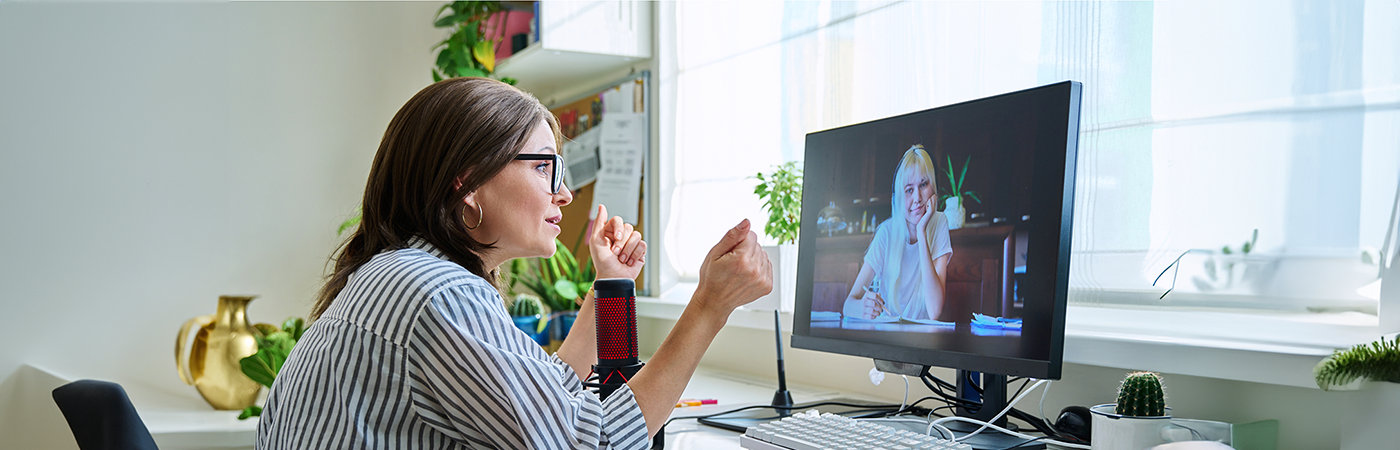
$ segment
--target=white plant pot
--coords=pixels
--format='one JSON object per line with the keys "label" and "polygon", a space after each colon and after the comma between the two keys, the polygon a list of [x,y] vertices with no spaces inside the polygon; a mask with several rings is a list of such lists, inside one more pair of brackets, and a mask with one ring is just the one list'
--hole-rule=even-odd
{"label": "white plant pot", "polygon": [[961,206],[959,197],[951,197],[946,200],[944,214],[948,221],[948,225],[950,230],[961,228],[965,220],[965,211]]}
{"label": "white plant pot", "polygon": [[1092,429],[1091,446],[1093,450],[1144,450],[1167,442],[1161,432],[1171,424],[1171,415],[1150,417],[1137,417],[1125,416],[1115,413],[1116,404],[1103,404],[1090,408],[1092,419]]}
{"label": "white plant pot", "polygon": [[780,305],[793,305],[795,296],[797,262],[797,244],[782,244],[775,246],[762,246],[769,259],[773,269],[773,289],[771,293],[747,305],[747,309],[770,310],[779,309]]}
{"label": "white plant pot", "polygon": [[1395,419],[1400,413],[1400,384],[1395,383],[1370,381],[1362,384],[1359,390],[1334,394],[1351,396],[1341,420],[1341,450],[1367,450],[1389,448],[1395,448]]}

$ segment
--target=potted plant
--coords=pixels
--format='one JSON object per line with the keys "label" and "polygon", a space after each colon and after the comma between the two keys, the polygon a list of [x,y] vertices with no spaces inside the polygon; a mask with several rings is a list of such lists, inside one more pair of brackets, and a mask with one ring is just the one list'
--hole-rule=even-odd
{"label": "potted plant", "polygon": [[1320,389],[1329,390],[1339,387],[1347,387],[1358,381],[1368,380],[1395,383],[1400,383],[1400,338],[1387,339],[1383,337],[1375,342],[1355,346],[1345,351],[1336,351],[1330,356],[1322,360],[1314,369],[1314,377]]}
{"label": "potted plant", "polygon": [[[505,39],[504,33],[507,8],[500,1],[455,1],[440,7],[434,27],[450,29],[452,33],[434,48],[439,50],[432,76],[435,82],[454,77],[489,77],[494,73],[496,61],[495,50],[498,44]],[[516,80],[505,76],[501,81],[514,85]],[[487,36],[488,23],[493,26],[489,27],[495,35]]]}
{"label": "potted plant", "polygon": [[545,333],[547,321],[543,319],[544,308],[539,297],[529,294],[521,293],[514,296],[508,310],[516,327],[531,337],[538,344],[544,347],[549,345],[548,335]]}
{"label": "potted plant", "polygon": [[758,173],[751,178],[759,180],[753,192],[763,200],[763,206],[769,215],[764,230],[766,235],[774,239],[778,245],[762,247],[769,257],[777,276],[773,291],[765,298],[776,300],[776,304],[762,299],[747,306],[759,309],[779,309],[781,305],[791,305],[795,296],[797,256],[797,241],[800,229],[802,194],[802,170],[797,161],[790,161],[773,167],[769,173]]}
{"label": "potted plant", "polygon": [[943,204],[943,211],[949,222],[949,229],[956,229],[961,228],[965,221],[965,197],[981,203],[980,199],[974,191],[964,191],[965,179],[971,156],[969,154],[960,172],[955,172],[951,157],[947,157],[947,166],[944,170],[950,189],[938,197]]}
{"label": "potted plant", "polygon": [[[276,376],[295,345],[305,331],[305,320],[299,317],[291,317],[284,321],[280,330],[272,325],[261,323],[254,325],[260,335],[255,337],[258,347],[257,353],[240,359],[240,368],[245,376],[262,385],[271,388]],[[260,415],[263,409],[255,404],[244,409],[237,418],[243,420]]]}
{"label": "potted plant", "polygon": [[534,265],[519,278],[520,282],[540,297],[551,312],[549,316],[550,346],[555,349],[567,335],[577,314],[582,298],[597,276],[590,259],[581,269],[571,250],[556,239],[556,253],[550,258],[534,258]]}
{"label": "potted plant", "polygon": [[[1347,395],[1352,396],[1340,416],[1342,423],[1351,424],[1343,441],[1342,449],[1362,449],[1395,448],[1394,437],[1388,425],[1400,412],[1400,337],[1389,335],[1371,343],[1358,345],[1344,351],[1336,351],[1316,365],[1313,371],[1315,380],[1320,388],[1327,391],[1353,390],[1335,395]],[[1369,380],[1377,383],[1364,383]]]}
{"label": "potted plant", "polygon": [[1098,405],[1089,410],[1092,414],[1091,439],[1094,449],[1115,450],[1140,450],[1164,443],[1161,432],[1171,424],[1171,417],[1165,403],[1165,395],[1160,375],[1150,372],[1133,372],[1126,376],[1120,385],[1117,403]]}

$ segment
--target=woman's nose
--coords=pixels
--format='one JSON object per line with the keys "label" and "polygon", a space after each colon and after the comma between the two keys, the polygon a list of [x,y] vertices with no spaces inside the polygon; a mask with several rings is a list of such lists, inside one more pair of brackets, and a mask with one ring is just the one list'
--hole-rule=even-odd
{"label": "woman's nose", "polygon": [[571,190],[565,185],[562,182],[561,185],[560,192],[556,196],[556,201],[559,206],[563,206],[567,205],[571,203],[573,199],[573,195]]}

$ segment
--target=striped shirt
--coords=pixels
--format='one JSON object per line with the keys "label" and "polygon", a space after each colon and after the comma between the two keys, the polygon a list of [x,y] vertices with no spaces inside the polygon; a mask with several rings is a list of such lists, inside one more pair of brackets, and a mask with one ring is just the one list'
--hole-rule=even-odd
{"label": "striped shirt", "polygon": [[335,301],[305,333],[276,377],[259,422],[257,449],[528,449],[600,448],[647,449],[646,423],[629,387],[623,386],[602,402],[583,386],[575,372],[557,356],[547,355],[535,342],[513,325],[496,290],[486,281],[444,258],[442,252],[415,236],[407,248],[381,253],[354,272]]}

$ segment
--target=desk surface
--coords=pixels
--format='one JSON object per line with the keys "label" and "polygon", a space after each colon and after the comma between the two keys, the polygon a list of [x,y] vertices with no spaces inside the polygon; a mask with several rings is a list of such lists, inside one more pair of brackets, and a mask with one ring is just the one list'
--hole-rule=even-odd
{"label": "desk surface", "polygon": [[[165,450],[186,449],[251,449],[256,435],[257,420],[238,421],[236,412],[210,410],[196,395],[178,396],[132,383],[126,387],[140,415],[161,448]],[[718,399],[718,404],[674,409],[672,417],[696,416],[717,413],[744,406],[769,403],[776,389],[774,382],[725,372],[699,368],[681,398]],[[698,424],[694,419],[674,420],[668,427],[666,440],[668,449],[738,449],[739,445],[738,433]],[[789,389],[799,403],[842,397],[840,392],[789,384]],[[62,382],[55,380],[55,387]]]}
{"label": "desk surface", "polygon": [[[717,399],[719,404],[696,407],[678,408],[672,414],[672,418],[706,415],[725,411],[744,406],[770,403],[776,390],[775,382],[752,378],[725,372],[699,368],[681,398],[704,399]],[[699,424],[695,419],[676,419],[666,429],[666,449],[739,449],[739,433]],[[789,384],[789,389],[797,403],[808,403],[814,401],[842,397],[839,391],[825,390]]]}

